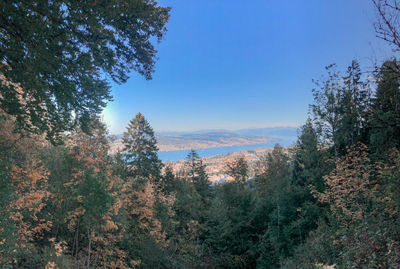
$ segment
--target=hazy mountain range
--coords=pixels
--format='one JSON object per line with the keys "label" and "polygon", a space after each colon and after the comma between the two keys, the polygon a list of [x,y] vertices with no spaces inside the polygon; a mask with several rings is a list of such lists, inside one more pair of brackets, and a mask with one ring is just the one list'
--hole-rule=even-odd
{"label": "hazy mountain range", "polygon": [[297,137],[297,133],[298,127],[266,127],[264,128],[251,128],[234,130],[220,129],[208,129],[193,131],[164,131],[156,132],[156,135],[165,136],[171,136],[192,135],[196,134],[219,133],[231,133],[243,135],[257,136],[268,137],[282,138],[287,137]]}
{"label": "hazy mountain range", "polygon": [[[290,140],[294,140],[297,136],[297,127],[270,127],[266,128],[258,128],[234,130],[225,130],[221,129],[215,130],[202,130],[191,132],[157,132],[156,135],[160,151],[169,151],[191,149],[197,149],[219,147],[249,145]],[[119,149],[123,150],[122,139],[122,135],[110,135],[111,145],[111,153],[115,152]]]}

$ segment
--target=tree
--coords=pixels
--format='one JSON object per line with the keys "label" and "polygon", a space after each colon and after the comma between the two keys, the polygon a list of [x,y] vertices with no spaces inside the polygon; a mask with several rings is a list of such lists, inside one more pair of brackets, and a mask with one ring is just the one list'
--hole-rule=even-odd
{"label": "tree", "polygon": [[338,141],[339,137],[338,133],[341,119],[340,110],[341,85],[340,84],[340,74],[338,70],[336,70],[336,65],[331,65],[326,68],[329,77],[320,81],[315,81],[317,88],[313,89],[314,103],[310,106],[314,116],[314,121],[316,125],[318,133],[322,136],[324,144],[327,144],[333,147],[334,155],[338,157],[339,151],[339,142]]}
{"label": "tree", "polygon": [[157,142],[153,130],[145,118],[141,113],[138,113],[135,118],[132,119],[128,125],[127,130],[124,134],[123,141],[125,148],[124,147],[126,161],[132,170],[132,177],[140,176],[151,180],[152,181],[157,181],[161,179],[161,172],[162,164],[158,157],[158,153]]}
{"label": "tree", "polygon": [[347,73],[343,78],[343,87],[340,104],[342,117],[341,118],[339,130],[339,142],[340,140],[339,148],[341,153],[346,153],[346,147],[356,145],[358,141],[365,143],[367,140],[367,128],[368,118],[370,113],[371,91],[368,84],[368,81],[363,81],[361,78],[362,73],[358,62],[354,60],[348,68]]}
{"label": "tree", "polygon": [[290,177],[291,173],[291,163],[289,157],[282,147],[278,143],[274,147],[273,151],[268,153],[259,160],[257,164],[256,171],[256,182],[259,193],[262,195],[270,191],[274,192],[278,190],[277,186],[280,186],[287,183]]}
{"label": "tree", "polygon": [[335,65],[331,65],[326,68],[328,72],[328,77],[316,82],[317,88],[313,90],[314,98],[314,102],[311,106],[314,118],[313,119],[319,135],[322,136],[324,146],[329,146],[336,158],[346,154],[346,148],[360,142],[366,142],[367,138],[367,121],[370,111],[371,92],[367,81],[362,81],[360,67],[358,62],[354,60],[349,67],[345,76],[341,76]]}
{"label": "tree", "polygon": [[203,257],[203,248],[199,239],[202,234],[199,223],[199,219],[204,219],[204,215],[207,210],[204,206],[202,198],[196,190],[192,182],[182,177],[177,176],[175,180],[174,189],[174,193],[176,198],[173,205],[173,209],[174,215],[172,219],[174,225],[172,231],[168,235],[170,245],[172,261],[174,265],[173,268],[193,268],[199,265]]}
{"label": "tree", "polygon": [[324,172],[323,154],[319,150],[318,140],[318,136],[314,128],[310,119],[308,119],[305,125],[302,127],[300,135],[294,149],[293,178],[294,184],[301,186],[307,186],[311,184],[315,186],[320,190],[322,189],[322,176]]}
{"label": "tree", "polygon": [[226,163],[226,172],[229,176],[233,177],[236,182],[240,182],[242,183],[246,182],[249,176],[249,168],[248,164],[246,160],[243,156],[237,158],[231,162]]}
{"label": "tree", "polygon": [[165,33],[170,9],[162,7],[152,0],[132,0],[120,2],[98,1],[26,1],[11,0],[0,3],[0,106],[6,113],[16,116],[19,127],[30,131],[47,133],[48,138],[54,140],[57,135],[65,130],[70,130],[79,123],[84,127],[92,114],[98,114],[111,98],[108,83],[104,76],[108,74],[116,83],[124,83],[128,78],[127,73],[131,70],[137,71],[147,79],[151,79],[151,74],[154,70],[156,51],[151,41],[155,38],[160,41]]}
{"label": "tree", "polygon": [[[121,197],[122,180],[112,174],[112,161],[108,154],[108,143],[105,126],[101,122],[97,121],[90,124],[91,128],[91,136],[82,131],[74,132],[71,138],[67,143],[66,153],[63,160],[65,168],[58,166],[54,170],[60,169],[63,173],[50,178],[52,185],[56,185],[54,198],[52,200],[53,205],[50,212],[54,212],[53,222],[56,227],[50,235],[57,241],[65,241],[68,251],[74,258],[74,262],[81,267],[112,267],[127,268],[126,252],[118,246],[123,236],[124,228],[119,222],[119,211],[121,207]],[[60,187],[57,181],[62,181]]]}
{"label": "tree", "polygon": [[303,242],[307,237],[310,231],[314,230],[317,226],[318,218],[324,215],[324,209],[318,201],[311,195],[311,190],[315,189],[319,191],[323,191],[324,187],[323,177],[331,168],[330,162],[327,161],[327,155],[324,149],[320,148],[317,134],[309,118],[306,123],[302,128],[296,144],[293,150],[293,166],[292,185],[288,196],[292,197],[288,200],[292,203],[286,206],[294,207],[295,211],[287,225],[287,235],[291,244],[291,249]]}
{"label": "tree", "polygon": [[145,178],[141,180],[131,180],[124,183],[122,198],[126,212],[126,219],[124,225],[126,232],[121,244],[127,253],[128,260],[131,260],[130,264],[132,268],[139,264],[145,268],[160,268],[167,267],[163,250],[167,246],[166,235],[160,221],[157,217],[155,206],[157,196],[154,185]]}
{"label": "tree", "polygon": [[348,148],[348,154],[337,160],[335,169],[330,175],[323,177],[326,184],[326,188],[322,193],[314,191],[315,196],[320,202],[329,204],[332,212],[344,225],[350,225],[366,217],[366,211],[368,208],[368,203],[372,196],[373,192],[370,187],[370,179],[371,173],[370,160],[368,157],[367,147],[360,143],[357,148]]}
{"label": "tree", "polygon": [[255,232],[256,228],[252,222],[252,216],[255,206],[256,201],[253,189],[250,189],[247,185],[239,184],[236,182],[225,182],[218,184],[215,188],[215,196],[207,213],[207,220],[205,241],[206,245],[210,247],[209,255],[211,259],[213,267],[220,268],[255,268],[256,260],[256,252],[254,251],[256,247],[257,236]]}
{"label": "tree", "polygon": [[[257,165],[256,174],[256,189],[259,196],[259,200],[256,213],[255,222],[262,227],[260,231],[260,239],[262,238],[258,248],[262,255],[258,259],[261,268],[277,268],[279,257],[285,254],[290,244],[285,236],[285,225],[292,220],[293,210],[293,202],[289,201],[293,198],[290,193],[291,189],[290,181],[292,173],[292,165],[289,156],[279,144],[276,144],[272,152],[267,153],[264,157],[261,158]],[[268,254],[271,258],[266,258]]]}
{"label": "tree", "polygon": [[[46,233],[51,229],[52,225],[49,215],[44,213],[46,207],[49,199],[51,199],[52,194],[49,190],[48,178],[49,172],[40,159],[40,151],[46,143],[42,136],[27,137],[20,133],[14,132],[15,120],[12,116],[5,114],[0,110],[0,121],[1,125],[0,132],[0,175],[1,193],[0,202],[1,206],[0,211],[0,267],[6,267],[11,265],[18,267],[35,267],[39,258],[36,254],[36,249],[41,245],[36,243],[43,239]],[[31,259],[27,259],[28,255]]]}
{"label": "tree", "polygon": [[336,160],[336,167],[330,174],[323,177],[327,188],[322,192],[314,191],[314,195],[320,202],[325,203],[329,206],[330,212],[325,218],[329,225],[320,225],[307,244],[307,251],[311,251],[312,255],[315,262],[334,263],[340,268],[359,268],[372,266],[378,268],[392,268],[397,266],[400,259],[398,255],[399,247],[397,243],[399,239],[399,225],[398,190],[397,186],[399,181],[398,175],[398,151],[393,151],[391,157],[391,164],[372,163],[369,157],[368,149],[362,142],[356,145],[348,148],[348,153]]}
{"label": "tree", "polygon": [[371,150],[376,154],[379,155],[385,154],[394,147],[400,148],[400,71],[398,68],[398,62],[394,58],[393,60],[387,61],[381,67],[377,76],[377,86],[376,95],[372,102],[372,107],[373,111],[370,120],[370,130],[369,134]]}
{"label": "tree", "polygon": [[175,175],[173,170],[172,165],[167,165],[165,168],[164,174],[163,175],[162,184],[161,184],[163,192],[167,194],[171,194],[174,191],[175,187],[176,180]]}
{"label": "tree", "polygon": [[184,167],[185,167],[185,175],[187,180],[193,183],[196,190],[201,196],[204,203],[207,204],[209,203],[210,189],[210,182],[206,171],[206,167],[203,163],[202,159],[199,156],[195,150],[191,150],[187,155]]}

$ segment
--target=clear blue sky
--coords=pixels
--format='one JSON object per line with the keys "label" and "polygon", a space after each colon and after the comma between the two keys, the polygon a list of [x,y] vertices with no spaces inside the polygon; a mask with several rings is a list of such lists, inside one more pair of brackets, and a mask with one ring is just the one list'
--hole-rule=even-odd
{"label": "clear blue sky", "polygon": [[369,0],[182,0],[164,0],[159,3],[172,7],[171,17],[167,26],[168,30],[164,40],[157,46],[159,60],[152,80],[148,81],[134,73],[126,84],[112,86],[114,101],[110,103],[104,112],[104,118],[109,127],[111,133],[122,133],[129,120],[138,112],[142,112],[156,131],[180,131],[206,129],[236,129],[252,127],[299,125],[307,118],[308,106],[312,101],[313,78],[318,79],[324,72],[324,67],[332,63],[337,63],[342,70],[354,59],[358,59],[364,67],[371,67],[375,59],[379,61],[391,55],[391,51],[384,42],[376,38],[373,27],[375,16],[374,10]]}

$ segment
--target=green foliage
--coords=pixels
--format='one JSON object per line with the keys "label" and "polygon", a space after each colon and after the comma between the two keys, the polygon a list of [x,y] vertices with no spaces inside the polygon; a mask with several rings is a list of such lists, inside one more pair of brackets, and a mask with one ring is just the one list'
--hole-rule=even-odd
{"label": "green foliage", "polygon": [[219,268],[247,268],[254,267],[256,262],[256,253],[255,248],[257,240],[257,236],[252,221],[252,214],[255,206],[256,198],[254,191],[240,182],[230,182],[228,183],[223,183],[215,189],[216,195],[212,202],[207,218],[206,232],[207,236],[205,241],[206,245],[210,247],[210,257],[213,265]]}
{"label": "green foliage", "polygon": [[[298,247],[293,257],[287,264],[287,268],[308,268],[313,264],[336,264],[336,268],[394,268],[398,265],[399,259],[398,253],[399,247],[398,242],[399,238],[398,227],[399,208],[395,200],[396,193],[387,189],[394,181],[398,182],[398,172],[399,166],[385,165],[373,165],[370,161],[364,145],[348,150],[348,154],[336,161],[336,168],[329,176],[325,177],[327,188],[323,193],[316,193],[317,197],[330,205],[330,211],[324,221],[320,221],[316,230],[312,232],[304,244]],[[396,153],[392,158],[398,160]]]}
{"label": "green foliage", "polygon": [[261,195],[265,195],[266,193],[270,193],[274,197],[271,199],[277,199],[279,188],[283,182],[286,184],[290,178],[291,174],[291,163],[288,154],[284,152],[284,149],[278,144],[276,144],[272,152],[268,153],[261,158],[257,164],[257,171],[255,181],[256,179],[257,189]]}
{"label": "green foliage", "polygon": [[293,176],[294,184],[301,186],[307,186],[311,184],[315,186],[320,190],[322,190],[322,177],[324,173],[324,158],[323,154],[319,149],[319,143],[317,134],[314,128],[310,119],[308,119],[306,123],[302,128],[296,145],[294,149],[294,159]]}
{"label": "green foliage", "polygon": [[243,156],[237,158],[232,162],[226,164],[226,174],[234,178],[235,181],[244,183],[248,180],[249,174],[249,166],[247,162]]}
{"label": "green foliage", "polygon": [[209,205],[209,200],[211,192],[210,186],[211,184],[208,178],[206,171],[206,166],[204,165],[202,160],[194,150],[191,150],[186,158],[185,165],[185,179],[193,183],[193,185],[200,196],[205,206]]}
{"label": "green foliage", "polygon": [[104,75],[108,75],[117,83],[124,83],[128,78],[128,71],[135,70],[150,80],[154,67],[156,51],[151,42],[154,38],[160,41],[165,33],[170,9],[162,7],[152,0],[135,0],[113,3],[106,1],[15,1],[2,1],[0,8],[0,108],[11,115],[15,115],[20,128],[31,131],[47,133],[48,138],[54,140],[61,132],[72,129],[78,122],[84,127],[90,117],[101,112],[107,100],[111,100],[110,87]]}
{"label": "green foliage", "polygon": [[135,118],[132,119],[128,125],[127,130],[124,134],[123,141],[125,148],[124,147],[125,154],[124,158],[131,171],[131,176],[136,177],[141,177],[146,178],[152,181],[159,181],[161,178],[161,172],[162,164],[158,157],[157,151],[158,153],[157,142],[153,130],[147,121],[141,113],[138,113]]}
{"label": "green foliage", "polygon": [[[153,69],[155,52],[149,40],[153,37],[162,37],[169,10],[152,1],[139,0],[110,4],[102,1],[72,3],[68,2],[8,2],[1,5],[0,50],[2,54],[0,100],[0,199],[0,266],[6,268],[350,268],[397,268],[400,263],[400,127],[400,91],[398,62],[394,59],[385,62],[376,74],[376,93],[372,97],[369,79],[363,79],[359,64],[354,60],[343,77],[334,65],[328,67],[328,77],[317,82],[311,107],[312,116],[301,129],[297,142],[293,147],[285,148],[277,145],[256,162],[254,178],[250,178],[253,166],[242,156],[227,164],[225,173],[235,180],[211,185],[205,163],[194,150],[187,155],[183,169],[176,174],[170,165],[163,172],[154,131],[140,112],[131,120],[123,137],[124,151],[110,157],[106,128],[96,117],[108,96],[108,85],[102,75],[108,73],[116,82],[125,82],[127,69],[133,69],[149,78]],[[58,146],[48,143],[43,136],[29,136],[27,131],[47,132],[47,138],[53,139],[63,130],[71,131],[58,137],[65,143]],[[79,120],[82,128],[72,130]]]}
{"label": "green foliage", "polygon": [[292,235],[287,233],[291,231],[297,234],[297,230],[289,230],[289,224],[296,215],[295,197],[292,193],[291,177],[292,165],[288,155],[281,146],[275,145],[274,149],[260,160],[256,177],[256,187],[259,197],[255,214],[254,221],[258,227],[258,232],[259,240],[257,248],[259,255],[257,259],[257,267],[262,268],[274,268],[278,267],[280,258],[288,255],[288,250],[292,244],[291,239]]}
{"label": "green foliage", "polygon": [[367,140],[367,131],[368,119],[370,111],[371,94],[371,89],[368,80],[363,80],[360,66],[357,61],[353,60],[347,71],[346,75],[343,78],[343,87],[341,101],[341,121],[339,130],[340,138],[340,148],[342,153],[344,153],[347,146],[355,145],[359,142],[365,143]]}
{"label": "green foliage", "polygon": [[[256,163],[255,178],[249,179],[249,163],[242,157],[227,164],[226,173],[234,178],[233,182],[211,184],[203,161],[194,150],[190,152],[182,170],[177,175],[169,165],[161,175],[162,164],[158,157],[154,132],[140,112],[130,123],[124,136],[125,152],[109,157],[106,129],[97,119],[88,122],[89,134],[77,131],[64,136],[65,145],[56,146],[46,143],[40,136],[33,139],[13,132],[13,119],[6,114],[0,134],[0,182],[1,186],[0,245],[0,261],[3,266],[38,268],[56,266],[60,268],[84,267],[149,268],[355,268],[369,267],[394,268],[400,261],[400,229],[398,220],[400,209],[400,159],[393,124],[380,119],[385,118],[396,121],[396,74],[380,71],[379,89],[372,102],[368,98],[366,83],[360,81],[358,65],[353,63],[346,78],[333,75],[316,97],[314,122],[309,119],[301,129],[297,143],[289,149],[277,145]],[[382,136],[389,141],[380,152],[377,138]],[[360,141],[371,142],[367,145],[353,146]]]}
{"label": "green foliage", "polygon": [[176,184],[177,184],[175,176],[171,165],[167,165],[165,168],[164,174],[163,175],[161,184],[163,192],[167,194],[169,194],[173,192],[176,188]]}
{"label": "green foliage", "polygon": [[161,213],[156,210],[161,210],[160,206],[164,206],[157,200],[154,186],[145,178],[137,178],[135,179],[130,179],[126,185],[126,191],[124,191],[124,197],[125,211],[123,224],[126,234],[121,243],[124,249],[127,253],[128,259],[139,261],[142,268],[167,268],[168,262],[167,258],[163,250],[165,242],[164,241],[163,228],[159,219]]}
{"label": "green foliage", "polygon": [[342,155],[346,154],[346,147],[353,145],[359,142],[366,142],[367,138],[367,126],[370,109],[371,95],[371,90],[369,86],[369,81],[362,80],[360,67],[358,61],[353,61],[349,67],[345,76],[341,76],[340,71],[337,70],[336,65],[331,65],[327,67],[328,77],[315,82],[317,88],[313,90],[314,98],[314,102],[311,106],[318,134],[323,138],[323,142],[331,146],[332,153],[336,158]]}
{"label": "green foliage", "polygon": [[370,138],[371,150],[380,157],[389,151],[392,147],[400,148],[400,90],[399,77],[400,79],[399,63],[395,59],[384,62],[377,75],[377,86],[376,95],[372,102],[372,108],[373,112],[370,119]]}
{"label": "green foliage", "polygon": [[338,146],[339,133],[341,117],[340,113],[341,97],[341,89],[340,72],[337,70],[336,65],[331,65],[326,67],[327,73],[327,78],[323,78],[321,81],[315,81],[316,89],[313,89],[314,100],[314,104],[310,105],[312,111],[314,116],[314,121],[316,125],[318,133],[323,138],[323,143],[332,146],[333,151],[335,156],[338,156],[339,152]]}
{"label": "green foliage", "polygon": [[[4,155],[10,151],[7,151],[4,145],[0,141],[0,208],[0,266],[7,266],[3,258],[4,257],[12,257],[16,254],[12,252],[14,252],[17,238],[15,236],[15,229],[16,229],[14,221],[9,216],[8,206],[12,201],[15,196],[15,190],[12,186],[11,181],[9,175],[9,170],[11,166],[11,160],[9,159],[11,156]],[[0,123],[2,120],[0,117]]]}
{"label": "green foliage", "polygon": [[169,234],[170,246],[168,250],[172,252],[170,255],[175,268],[193,268],[203,263],[204,250],[199,237],[202,236],[202,232],[199,221],[200,220],[205,218],[204,214],[207,209],[203,205],[202,198],[196,190],[193,183],[182,178],[177,177],[175,181],[173,193],[174,193],[175,199],[172,209],[173,209],[174,214],[172,218],[173,226]]}

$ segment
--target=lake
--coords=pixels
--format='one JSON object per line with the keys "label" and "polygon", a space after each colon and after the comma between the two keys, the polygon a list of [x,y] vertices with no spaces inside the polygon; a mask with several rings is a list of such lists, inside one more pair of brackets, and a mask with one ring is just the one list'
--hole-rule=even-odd
{"label": "lake", "polygon": [[[282,146],[288,146],[293,145],[295,139],[289,139],[281,141],[277,142],[275,141],[273,142],[265,143],[249,145],[236,146],[218,147],[207,148],[199,149],[195,149],[199,156],[203,158],[204,157],[208,157],[221,154],[225,154],[236,151],[248,150],[262,148],[269,148],[274,147],[275,144],[278,143]],[[174,151],[161,151],[158,153],[159,157],[163,162],[172,161],[177,161],[185,159],[188,154],[191,150],[178,150]]]}

